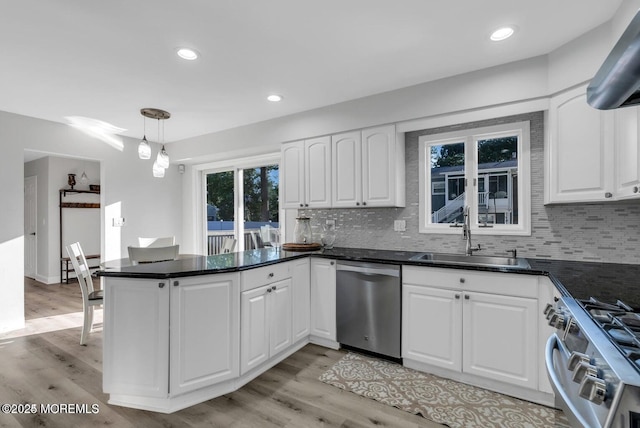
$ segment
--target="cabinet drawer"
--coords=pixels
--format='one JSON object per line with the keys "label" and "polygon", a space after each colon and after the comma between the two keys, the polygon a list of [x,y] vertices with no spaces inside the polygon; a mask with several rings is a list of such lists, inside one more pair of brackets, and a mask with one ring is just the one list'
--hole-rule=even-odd
{"label": "cabinet drawer", "polygon": [[291,269],[292,263],[290,262],[286,262],[284,263],[279,263],[261,267],[241,272],[241,291],[251,290],[251,289],[292,277]]}
{"label": "cabinet drawer", "polygon": [[537,298],[537,277],[533,275],[496,272],[484,272],[471,270],[424,267],[403,266],[403,284],[420,285],[441,288],[470,291],[474,291],[522,297]]}

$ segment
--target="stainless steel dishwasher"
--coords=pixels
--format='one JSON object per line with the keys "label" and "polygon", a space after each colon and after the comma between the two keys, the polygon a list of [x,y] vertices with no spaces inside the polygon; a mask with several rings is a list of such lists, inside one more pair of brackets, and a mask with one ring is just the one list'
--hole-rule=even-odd
{"label": "stainless steel dishwasher", "polygon": [[343,261],[339,261],[337,265],[336,302],[337,340],[340,344],[399,359],[401,354],[400,340],[401,336],[401,292],[400,267],[396,265]]}

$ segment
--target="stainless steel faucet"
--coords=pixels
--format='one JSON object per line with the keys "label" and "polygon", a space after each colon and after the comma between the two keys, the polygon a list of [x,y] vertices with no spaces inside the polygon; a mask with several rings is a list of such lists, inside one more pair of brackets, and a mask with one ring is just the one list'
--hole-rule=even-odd
{"label": "stainless steel faucet", "polygon": [[473,251],[480,251],[481,249],[479,244],[474,248],[471,241],[471,232],[470,223],[469,206],[465,206],[463,213],[464,220],[463,229],[463,238],[466,242],[465,247],[465,255],[469,256],[473,255]]}

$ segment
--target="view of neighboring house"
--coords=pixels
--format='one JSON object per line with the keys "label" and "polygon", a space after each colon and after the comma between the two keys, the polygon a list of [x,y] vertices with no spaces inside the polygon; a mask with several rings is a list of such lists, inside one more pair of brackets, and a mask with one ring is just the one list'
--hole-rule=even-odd
{"label": "view of neighboring house", "polygon": [[[517,196],[517,160],[510,160],[506,161],[478,164],[478,204],[479,222],[508,224],[517,223],[517,209],[518,203]],[[462,212],[465,204],[464,175],[464,165],[448,167],[433,168],[431,173],[432,199],[432,223],[454,223],[463,221]]]}

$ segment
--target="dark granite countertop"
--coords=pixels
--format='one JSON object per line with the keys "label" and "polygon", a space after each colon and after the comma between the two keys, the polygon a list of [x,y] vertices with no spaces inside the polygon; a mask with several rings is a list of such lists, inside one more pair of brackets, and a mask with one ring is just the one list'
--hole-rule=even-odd
{"label": "dark granite countertop", "polygon": [[104,269],[98,272],[99,276],[161,279],[240,271],[308,256],[379,263],[445,267],[455,269],[475,270],[549,276],[561,293],[577,299],[586,299],[593,297],[608,303],[613,303],[619,299],[640,311],[640,265],[570,261],[541,259],[527,259],[532,269],[527,270],[476,266],[457,266],[444,264],[417,262],[408,260],[420,252],[347,248],[333,248],[335,249],[310,252],[293,252],[276,249],[263,249],[212,256],[182,255],[175,261],[132,265],[125,259],[105,263]]}

